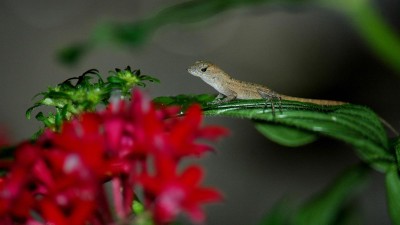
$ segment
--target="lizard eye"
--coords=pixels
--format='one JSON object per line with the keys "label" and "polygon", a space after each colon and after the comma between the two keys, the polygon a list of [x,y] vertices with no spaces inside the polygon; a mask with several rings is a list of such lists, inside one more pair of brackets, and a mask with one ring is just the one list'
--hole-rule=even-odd
{"label": "lizard eye", "polygon": [[205,68],[201,68],[202,73],[203,72],[206,72],[208,67],[203,67]]}

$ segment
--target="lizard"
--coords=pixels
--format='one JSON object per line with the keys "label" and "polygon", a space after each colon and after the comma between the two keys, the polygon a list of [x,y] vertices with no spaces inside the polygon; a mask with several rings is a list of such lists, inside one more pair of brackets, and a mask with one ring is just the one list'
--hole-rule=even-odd
{"label": "lizard", "polygon": [[235,99],[265,99],[271,102],[274,111],[274,106],[272,100],[288,100],[321,105],[339,105],[346,104],[345,102],[329,100],[314,99],[294,97],[280,94],[263,85],[239,80],[232,77],[216,65],[212,63],[204,61],[197,61],[187,69],[189,73],[200,78],[220,93],[213,102],[218,103],[228,102]]}
{"label": "lizard", "polygon": [[[336,106],[345,104],[349,104],[341,101],[315,99],[294,97],[280,94],[265,86],[264,85],[238,80],[232,77],[213,63],[205,61],[197,61],[187,69],[189,73],[200,78],[220,93],[218,95],[212,103],[222,103],[231,101],[237,99],[263,99],[270,101],[273,115],[275,115],[275,109],[273,100],[278,100],[279,102],[280,111],[282,111],[281,106],[281,100],[288,100],[327,106]],[[387,121],[380,117],[379,117],[382,123],[389,128],[397,137],[399,134]]]}

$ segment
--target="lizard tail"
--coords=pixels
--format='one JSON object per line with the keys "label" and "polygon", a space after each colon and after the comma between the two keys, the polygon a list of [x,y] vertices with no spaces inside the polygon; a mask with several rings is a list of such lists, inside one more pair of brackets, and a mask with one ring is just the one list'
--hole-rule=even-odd
{"label": "lizard tail", "polygon": [[[319,105],[323,105],[332,106],[346,104],[346,102],[337,101],[329,100],[311,99],[302,98],[280,95],[281,99],[295,101],[309,103],[311,103]],[[383,125],[391,131],[394,135],[399,136],[399,133],[394,127],[381,117],[379,117],[380,120]]]}
{"label": "lizard tail", "polygon": [[331,100],[327,100],[313,99],[301,98],[288,96],[282,95],[280,95],[281,99],[286,100],[302,102],[307,103],[311,103],[319,105],[323,105],[332,106],[346,104],[346,102],[337,101]]}

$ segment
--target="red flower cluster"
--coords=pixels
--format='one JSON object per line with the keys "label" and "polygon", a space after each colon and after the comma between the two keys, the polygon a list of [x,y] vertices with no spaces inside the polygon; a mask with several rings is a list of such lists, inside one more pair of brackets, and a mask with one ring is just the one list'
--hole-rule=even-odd
{"label": "red flower cluster", "polygon": [[[140,187],[143,192],[145,209],[151,214],[156,224],[165,224],[174,220],[179,213],[186,212],[193,221],[200,222],[204,220],[204,214],[200,208],[201,204],[220,200],[221,196],[216,190],[200,186],[203,174],[202,170],[199,166],[191,165],[180,173],[177,168],[182,159],[188,156],[200,156],[211,149],[208,145],[197,143],[198,139],[214,140],[226,134],[226,129],[211,126],[201,127],[201,108],[195,105],[189,108],[185,116],[177,117],[177,108],[157,109],[136,90],[132,97],[132,103],[121,101],[113,102],[105,111],[97,113],[84,113],[78,118],[64,123],[60,133],[56,133],[48,130],[34,143],[25,142],[17,148],[14,162],[1,161],[0,165],[9,172],[0,179],[0,224],[28,224],[32,225],[47,224],[63,225],[106,224],[114,224],[118,222],[129,222],[133,224],[139,216],[132,213],[132,204]],[[106,195],[111,192],[112,198]]]}

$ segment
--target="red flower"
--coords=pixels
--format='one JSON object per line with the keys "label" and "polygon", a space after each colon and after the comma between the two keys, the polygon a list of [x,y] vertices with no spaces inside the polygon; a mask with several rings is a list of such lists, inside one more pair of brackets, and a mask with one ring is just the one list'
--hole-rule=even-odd
{"label": "red flower", "polygon": [[[105,131],[107,142],[114,152],[118,152],[121,164],[120,165],[130,179],[122,179],[116,183],[115,189],[119,191],[122,187],[133,186],[137,181],[138,176],[143,178],[148,176],[147,169],[149,165],[146,161],[150,156],[174,164],[178,163],[184,157],[195,155],[200,156],[205,152],[212,149],[207,145],[196,142],[199,139],[215,140],[227,134],[227,130],[220,127],[213,126],[201,127],[202,118],[200,106],[196,105],[189,108],[184,116],[180,117],[176,117],[177,113],[177,108],[155,109],[154,105],[144,99],[142,95],[139,91],[134,91],[132,104],[130,105],[123,101],[115,102],[105,111],[102,114],[106,128]],[[187,211],[194,220],[198,221],[202,220],[203,215],[199,209],[199,205],[207,200],[218,200],[215,196],[219,196],[213,189],[204,189],[193,186],[198,184],[185,183],[186,177],[196,176],[192,180],[200,182],[202,174],[200,168],[194,167],[183,173],[181,177],[175,174],[175,168],[165,169],[159,164],[157,168],[163,174],[173,174],[170,176],[166,176],[164,180],[168,184],[168,178],[172,179],[171,183],[176,183],[176,186],[165,185],[166,191],[162,192],[165,200],[169,194],[174,195],[176,190],[182,190],[185,196],[182,200],[174,201],[178,204],[183,204],[178,207],[171,207],[167,209],[177,209],[177,213],[167,213],[169,216],[159,216],[162,208],[166,209],[163,204],[157,203],[154,208],[156,217],[162,220],[172,220],[178,212],[183,211]],[[147,181],[145,186],[143,182],[144,192],[151,193],[146,189],[150,185]],[[125,209],[130,206],[130,202],[125,203]],[[205,198],[195,199],[201,195]],[[134,170],[133,167],[140,168],[140,170]],[[122,190],[126,191],[126,187]]]}
{"label": "red flower", "polygon": [[168,136],[166,139],[169,143],[170,153],[175,159],[179,159],[186,156],[201,156],[206,152],[211,150],[210,146],[203,144],[197,143],[196,140],[202,138],[206,139],[215,140],[227,134],[227,130],[220,127],[215,126],[201,127],[202,117],[201,109],[199,105],[192,105],[187,111],[185,117],[177,119],[170,128],[168,132]]}
{"label": "red flower", "polygon": [[31,169],[34,164],[40,157],[40,149],[28,143],[24,143],[19,146],[16,156],[15,154],[15,163],[11,166],[10,171],[5,177],[1,178],[0,187],[0,218],[3,217],[14,218],[23,221],[27,220],[30,216],[30,210],[34,205],[34,198],[31,193],[27,188],[33,184],[33,177],[31,173]]}
{"label": "red flower", "polygon": [[129,155],[135,158],[140,157],[146,157],[150,154],[165,154],[177,160],[187,156],[200,156],[204,153],[212,149],[207,145],[195,142],[199,139],[204,139],[215,140],[227,134],[227,130],[223,128],[215,126],[201,127],[202,117],[201,109],[199,105],[194,105],[187,110],[185,115],[181,117],[176,117],[177,108],[169,108],[156,110],[153,104],[145,100],[139,91],[134,91],[133,96],[133,102],[130,106],[121,101],[111,105],[103,114],[106,135],[109,144],[111,144],[112,148],[119,149],[119,154]]}
{"label": "red flower", "polygon": [[175,162],[166,158],[156,159],[156,171],[154,175],[145,174],[141,176],[140,181],[144,189],[147,204],[153,211],[155,220],[160,223],[167,223],[173,221],[178,214],[185,211],[194,222],[203,222],[205,218],[204,214],[200,207],[203,203],[220,201],[223,197],[214,189],[210,188],[200,187],[200,183],[204,174],[199,166],[191,166],[184,170],[181,174],[177,174],[177,170]]}
{"label": "red flower", "polygon": [[[200,156],[211,149],[208,145],[197,143],[198,139],[214,140],[226,134],[226,130],[218,127],[201,127],[201,108],[195,105],[189,108],[185,116],[176,117],[176,108],[156,109],[152,103],[144,98],[139,91],[134,91],[132,103],[121,101],[113,102],[105,111],[98,113],[84,113],[78,117],[64,123],[59,133],[47,130],[36,143],[25,143],[17,148],[14,162],[10,165],[9,161],[0,162],[0,167],[9,169],[9,173],[0,179],[0,223],[11,224],[16,221],[27,224],[36,224],[49,223],[57,225],[80,224],[115,224],[120,221],[130,221],[132,212],[131,208],[137,185],[141,185],[146,197],[145,202],[158,224],[172,221],[180,212],[186,212],[193,221],[204,221],[204,214],[200,207],[203,203],[221,200],[221,196],[216,190],[199,186],[204,174],[199,166],[191,166],[179,174],[176,168],[181,159],[188,156]],[[111,182],[113,203],[109,201],[104,190],[103,182]],[[148,171],[154,167],[156,173],[152,176]],[[40,219],[32,218],[32,213],[38,215]],[[112,206],[117,214],[112,216]]]}
{"label": "red flower", "polygon": [[[103,179],[105,174],[111,174],[115,172],[111,167],[111,154],[107,148],[107,141],[104,135],[104,131],[102,118],[98,114],[92,113],[84,113],[79,117],[69,122],[63,124],[62,129],[60,133],[51,134],[48,138],[52,143],[53,147],[53,151],[49,152],[49,156],[58,167],[65,167],[61,169],[66,169],[70,170],[69,172],[75,171],[84,176],[83,169],[89,169],[88,173],[96,175]],[[66,153],[66,156],[61,156],[60,153]],[[55,162],[58,160],[62,160],[59,162]],[[61,157],[67,157],[65,159]]]}

